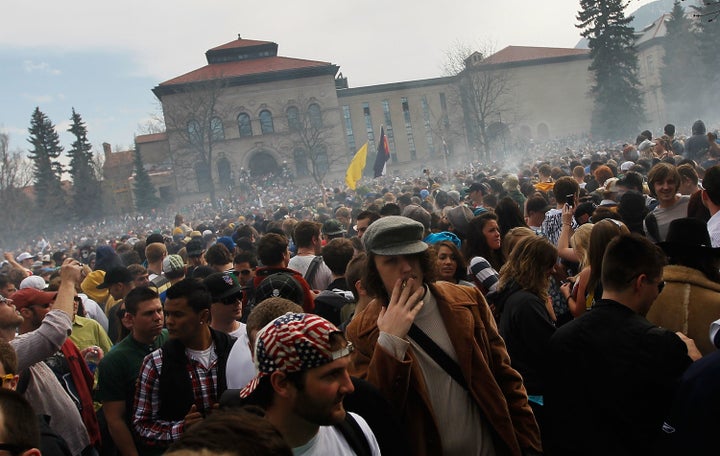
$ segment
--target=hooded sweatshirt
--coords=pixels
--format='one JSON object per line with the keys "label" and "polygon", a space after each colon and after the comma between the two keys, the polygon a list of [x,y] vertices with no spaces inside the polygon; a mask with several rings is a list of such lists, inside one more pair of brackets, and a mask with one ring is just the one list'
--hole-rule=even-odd
{"label": "hooded sweatshirt", "polygon": [[688,138],[685,144],[685,158],[692,159],[699,163],[705,154],[709,146],[709,143],[706,134],[706,126],[702,120],[696,120],[692,127],[692,136]]}

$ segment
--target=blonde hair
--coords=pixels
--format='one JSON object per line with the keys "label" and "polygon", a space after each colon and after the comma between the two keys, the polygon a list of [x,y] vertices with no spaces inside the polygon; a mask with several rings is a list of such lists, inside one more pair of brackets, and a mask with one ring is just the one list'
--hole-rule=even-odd
{"label": "blonde hair", "polygon": [[570,240],[570,244],[580,261],[580,269],[584,268],[589,264],[588,251],[590,236],[593,227],[593,223],[585,223],[579,227],[572,236]]}
{"label": "blonde hair", "polygon": [[548,299],[549,278],[550,270],[557,261],[557,248],[542,236],[534,236],[521,239],[511,251],[508,259],[501,269],[499,275],[498,291],[502,291],[505,287],[514,282],[518,284],[522,289],[535,295],[544,301]]}
{"label": "blonde hair", "polygon": [[504,258],[509,258],[511,252],[514,247],[522,240],[528,237],[537,236],[537,234],[531,229],[527,227],[516,227],[509,230],[505,235],[502,241],[502,250]]}

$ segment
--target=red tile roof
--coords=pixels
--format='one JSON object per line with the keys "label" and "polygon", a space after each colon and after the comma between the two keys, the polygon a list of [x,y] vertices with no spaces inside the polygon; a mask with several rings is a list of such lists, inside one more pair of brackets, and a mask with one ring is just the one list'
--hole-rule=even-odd
{"label": "red tile roof", "polygon": [[163,141],[167,139],[167,132],[162,132],[160,133],[140,135],[135,137],[135,143],[137,144],[148,143],[152,142]]}
{"label": "red tile roof", "polygon": [[223,63],[211,64],[195,70],[180,76],[161,83],[160,86],[189,83],[217,79],[275,72],[306,68],[331,66],[332,64],[327,62],[281,57],[267,57],[262,58]]}
{"label": "red tile roof", "polygon": [[499,64],[515,62],[522,62],[545,59],[589,54],[589,49],[561,48],[535,47],[523,46],[509,46],[483,60],[481,64]]}
{"label": "red tile roof", "polygon": [[263,45],[268,44],[273,44],[272,42],[266,41],[240,39],[235,40],[208,50],[210,51],[214,51],[226,49],[230,49],[247,47]]}

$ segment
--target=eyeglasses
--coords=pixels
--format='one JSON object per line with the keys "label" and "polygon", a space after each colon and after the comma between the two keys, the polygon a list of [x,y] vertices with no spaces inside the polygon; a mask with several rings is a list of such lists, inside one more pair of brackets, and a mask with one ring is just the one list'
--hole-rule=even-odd
{"label": "eyeglasses", "polygon": [[240,292],[225,298],[220,299],[219,302],[225,305],[233,305],[242,300],[243,296],[243,292]]}
{"label": "eyeglasses", "polygon": [[252,270],[248,269],[244,269],[237,271],[242,275],[250,275],[252,272]]}

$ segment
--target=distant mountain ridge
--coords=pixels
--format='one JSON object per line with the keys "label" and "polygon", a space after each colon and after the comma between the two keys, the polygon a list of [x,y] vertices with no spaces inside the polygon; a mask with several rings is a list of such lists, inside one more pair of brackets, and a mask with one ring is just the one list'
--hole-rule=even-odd
{"label": "distant mountain ridge", "polygon": [[[666,13],[671,13],[675,0],[657,0],[640,7],[636,10],[628,15],[632,15],[634,18],[630,25],[638,32],[650,25],[662,15]],[[588,47],[588,40],[584,38],[579,41],[575,47],[576,48],[584,49]],[[693,3],[691,2],[683,2],[686,9],[688,7],[687,3]]]}

